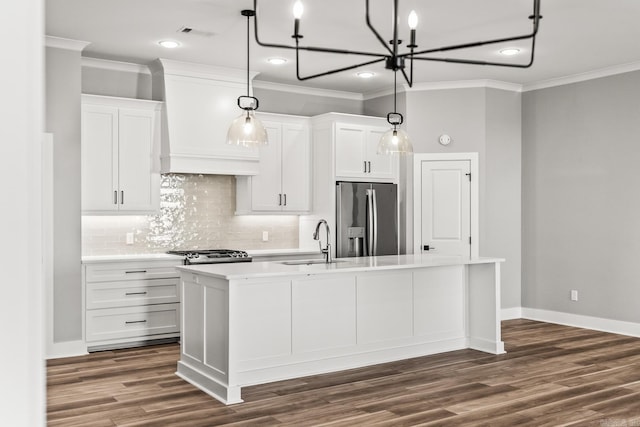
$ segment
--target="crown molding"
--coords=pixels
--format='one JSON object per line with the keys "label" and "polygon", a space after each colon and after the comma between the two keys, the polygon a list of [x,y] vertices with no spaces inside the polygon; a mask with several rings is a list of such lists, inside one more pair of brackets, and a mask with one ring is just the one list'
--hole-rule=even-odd
{"label": "crown molding", "polygon": [[277,83],[259,80],[253,80],[253,87],[266,90],[280,91],[305,95],[328,97],[346,99],[360,101],[364,99],[362,94],[358,93],[326,89],[314,88],[293,85]]}
{"label": "crown molding", "polygon": [[[403,84],[398,88],[398,92],[415,92],[436,90],[451,89],[482,88],[490,88],[518,92],[522,92],[522,85],[506,82],[484,79],[486,80],[472,80],[450,81],[416,83],[411,88],[407,84]],[[365,94],[364,99],[368,100],[385,96],[393,95],[393,88],[389,88],[378,91]]]}
{"label": "crown molding", "polygon": [[408,88],[405,84],[405,90],[408,92],[430,90],[455,89],[476,88],[489,88],[517,92],[522,92],[522,85],[513,83],[487,79],[481,79],[479,80],[467,80],[453,81],[431,82],[420,83],[414,84],[412,88]]}
{"label": "crown molding", "polygon": [[63,49],[81,52],[84,48],[90,44],[90,42],[83,41],[63,38],[52,36],[45,35],[44,45],[47,47],[54,48]]}
{"label": "crown molding", "polygon": [[[386,96],[391,96],[394,92],[393,87],[389,88],[383,89],[380,90],[363,94],[363,100],[369,100]],[[404,84],[398,87],[398,92],[406,92],[408,85]]]}
{"label": "crown molding", "polygon": [[[185,62],[158,58],[149,64],[149,68],[152,74],[156,74],[161,73],[165,75],[199,78],[242,84],[246,84],[246,70],[195,63]],[[252,81],[259,73],[257,72],[250,72],[249,79]]]}
{"label": "crown molding", "polygon": [[149,67],[145,65],[139,64],[116,61],[87,57],[81,57],[81,67],[95,68],[107,70],[136,73],[141,74],[151,74]]}
{"label": "crown molding", "polygon": [[577,74],[542,81],[523,85],[523,92],[536,90],[575,83],[581,82],[614,75],[640,70],[640,61],[628,63]]}

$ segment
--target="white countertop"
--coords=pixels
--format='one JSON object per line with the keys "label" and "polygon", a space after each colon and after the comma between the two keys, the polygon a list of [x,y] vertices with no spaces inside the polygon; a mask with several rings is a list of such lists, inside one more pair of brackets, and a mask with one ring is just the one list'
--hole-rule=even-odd
{"label": "white countertop", "polygon": [[166,260],[168,261],[175,260],[177,265],[181,264],[183,257],[164,253],[157,253],[153,254],[139,254],[117,255],[84,256],[82,256],[81,260],[83,264],[95,263],[114,262],[145,261],[159,261]]}
{"label": "white countertop", "polygon": [[[83,264],[111,262],[124,262],[133,261],[176,260],[177,264],[181,264],[183,257],[164,253],[149,253],[145,254],[128,254],[106,255],[82,256],[81,260]],[[299,249],[263,249],[259,250],[247,250],[246,252],[253,257],[287,256],[298,255],[313,257],[320,254],[319,250]]]}
{"label": "white countertop", "polygon": [[249,255],[253,257],[268,256],[291,255],[307,255],[311,256],[313,255],[320,254],[320,249],[262,249],[260,250],[245,250]]}
{"label": "white countertop", "polygon": [[236,279],[248,279],[266,277],[341,273],[377,270],[390,270],[457,265],[478,264],[504,262],[502,258],[481,257],[472,259],[458,256],[448,256],[428,254],[395,255],[372,257],[342,258],[331,264],[323,263],[288,265],[284,263],[291,261],[282,261],[201,265],[179,266],[178,270],[229,280]]}

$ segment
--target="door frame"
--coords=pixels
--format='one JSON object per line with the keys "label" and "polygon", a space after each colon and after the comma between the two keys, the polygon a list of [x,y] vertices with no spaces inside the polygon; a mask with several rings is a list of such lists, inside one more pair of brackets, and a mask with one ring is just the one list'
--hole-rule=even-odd
{"label": "door frame", "polygon": [[422,203],[420,203],[422,195],[422,162],[435,161],[470,161],[471,178],[470,199],[470,223],[471,245],[471,258],[479,258],[479,157],[477,152],[469,152],[467,153],[415,153],[413,156],[413,228],[413,254],[421,254],[420,247],[422,243],[421,235],[422,231],[421,216]]}

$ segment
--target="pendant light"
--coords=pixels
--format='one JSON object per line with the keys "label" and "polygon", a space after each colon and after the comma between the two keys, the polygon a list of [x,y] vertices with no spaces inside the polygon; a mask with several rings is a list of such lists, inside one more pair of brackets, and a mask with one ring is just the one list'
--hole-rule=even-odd
{"label": "pendant light", "polygon": [[238,96],[237,103],[238,107],[243,110],[242,114],[233,120],[229,128],[227,136],[227,143],[233,145],[242,146],[250,148],[268,144],[267,133],[261,121],[254,115],[259,106],[259,102],[257,98],[250,95],[250,86],[249,65],[250,57],[249,53],[250,43],[250,18],[256,14],[253,10],[242,10],[241,15],[247,17],[247,96]]}
{"label": "pendant light", "polygon": [[398,128],[403,122],[403,117],[401,113],[396,112],[397,108],[397,70],[394,70],[394,112],[387,114],[387,121],[393,128],[384,133],[379,142],[377,148],[377,154],[382,154],[386,155],[393,154],[413,154],[413,147],[408,135],[404,130]]}

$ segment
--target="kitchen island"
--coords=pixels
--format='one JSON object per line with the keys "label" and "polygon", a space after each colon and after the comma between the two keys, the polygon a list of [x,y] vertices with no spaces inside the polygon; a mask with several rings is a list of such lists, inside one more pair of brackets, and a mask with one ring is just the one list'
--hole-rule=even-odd
{"label": "kitchen island", "polygon": [[240,387],[468,348],[498,354],[505,352],[500,331],[500,265],[502,258],[469,258],[420,254],[337,259],[331,264],[296,261],[180,266],[182,294],[181,356],[176,374],[226,404],[242,403]]}

